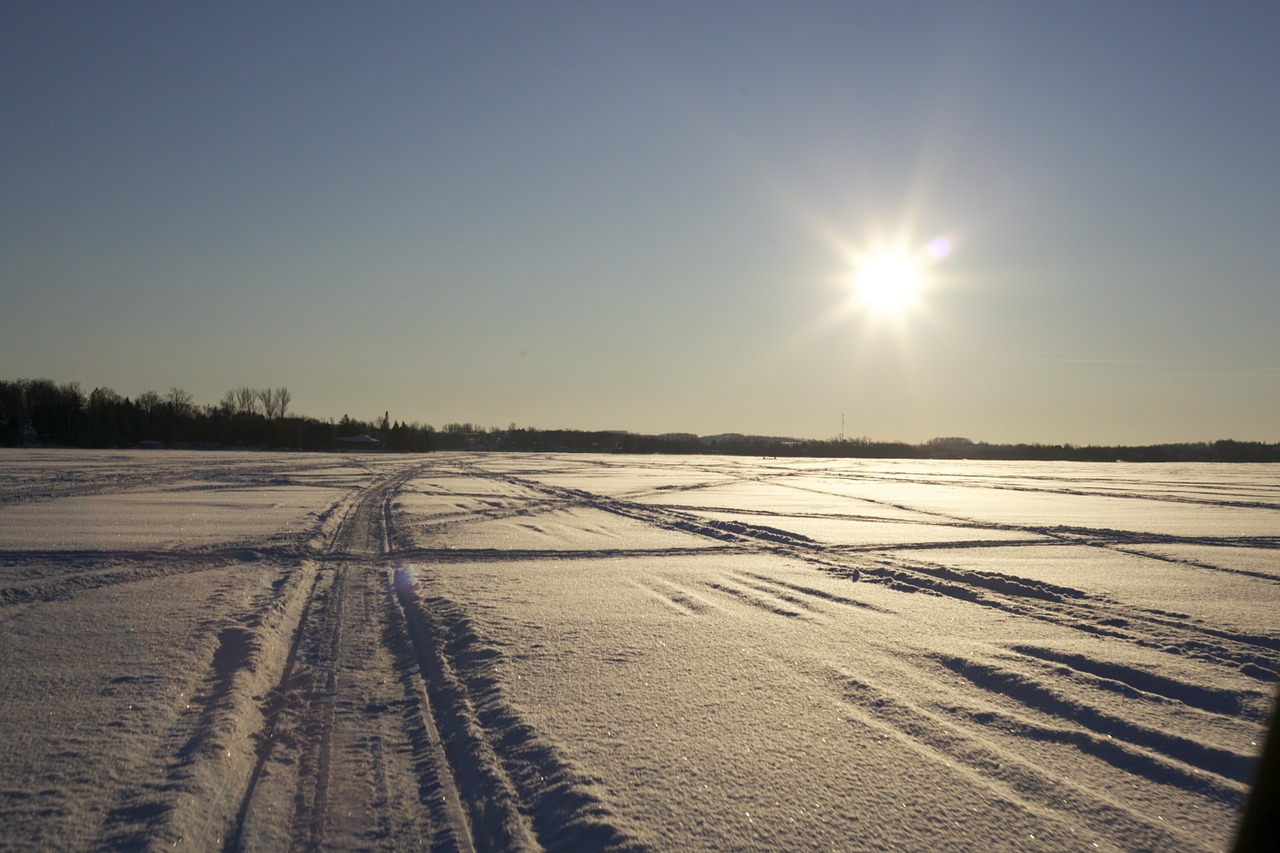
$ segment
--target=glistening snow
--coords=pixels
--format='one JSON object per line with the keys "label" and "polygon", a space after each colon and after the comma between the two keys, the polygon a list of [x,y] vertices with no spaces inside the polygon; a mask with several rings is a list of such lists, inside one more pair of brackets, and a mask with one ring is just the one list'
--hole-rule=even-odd
{"label": "glistening snow", "polygon": [[477,849],[1216,850],[1229,844],[1259,749],[1280,659],[1280,483],[1272,466],[905,462],[567,455],[327,455],[0,450],[0,845],[6,848]]}

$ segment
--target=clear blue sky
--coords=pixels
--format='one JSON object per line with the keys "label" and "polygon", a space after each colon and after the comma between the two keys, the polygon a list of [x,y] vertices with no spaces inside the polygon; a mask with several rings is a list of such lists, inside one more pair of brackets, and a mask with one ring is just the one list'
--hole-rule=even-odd
{"label": "clear blue sky", "polygon": [[[108,3],[8,2],[0,14],[0,376],[107,385],[126,395],[178,386],[213,404],[232,386],[288,386],[296,413],[446,423],[831,437],[839,433],[915,441],[946,434],[996,441],[1142,443],[1223,438],[1280,440],[1280,4],[1187,3]],[[909,314],[888,322],[850,305],[853,257],[884,239],[919,246],[940,235],[953,242]]]}

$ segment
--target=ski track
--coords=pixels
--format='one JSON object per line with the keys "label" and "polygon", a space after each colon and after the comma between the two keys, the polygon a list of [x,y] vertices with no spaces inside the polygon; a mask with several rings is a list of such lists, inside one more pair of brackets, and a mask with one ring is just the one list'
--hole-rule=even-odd
{"label": "ski track", "polygon": [[[1146,552],[1142,545],[1219,545],[1273,551],[1279,536],[1177,536],[1098,528],[1001,524],[813,487],[811,476],[944,487],[956,479],[756,464],[749,475],[696,460],[679,468],[686,481],[608,493],[588,486],[616,469],[664,474],[669,463],[598,458],[502,460],[464,454],[393,463],[341,461],[299,477],[282,461],[266,473],[251,460],[133,472],[112,464],[16,478],[0,487],[0,508],[166,488],[198,492],[322,483],[348,492],[316,513],[307,539],[285,534],[189,548],[17,549],[0,552],[0,614],[162,578],[258,566],[273,580],[250,598],[232,598],[200,624],[192,646],[211,648],[196,699],[153,739],[149,764],[163,773],[120,787],[92,846],[109,849],[400,849],[422,845],[436,850],[645,849],[611,793],[511,702],[502,682],[504,652],[434,575],[432,567],[476,564],[510,569],[551,560],[650,561],[658,568],[631,583],[648,599],[680,619],[778,618],[791,625],[828,624],[853,618],[898,619],[893,595],[935,596],[1079,634],[1171,661],[1160,670],[1098,652],[1069,652],[1028,640],[926,655],[889,650],[905,683],[939,685],[927,695],[833,665],[811,672],[837,706],[925,762],[950,768],[1043,822],[1050,837],[1107,839],[1125,849],[1185,849],[1200,846],[1196,837],[1142,813],[1106,784],[1056,775],[1009,743],[1026,744],[1166,790],[1236,810],[1252,772],[1253,754],[1224,740],[1165,729],[1164,719],[1202,721],[1206,731],[1230,733],[1240,720],[1260,726],[1280,655],[1280,633],[1250,633],[1068,586],[1002,572],[965,570],[909,555],[931,549],[1008,548],[1052,544],[1107,551],[1278,585],[1277,575]],[[468,526],[568,510],[595,510],[706,544],[668,547],[453,548],[450,533]],[[762,482],[849,506],[849,512],[808,513],[807,518],[961,528],[975,533],[962,541],[832,545],[786,529],[787,512],[698,504],[699,491]],[[965,480],[968,488],[1280,511],[1280,490],[1255,486],[1246,499],[1228,486],[1117,479],[1106,488],[1051,479],[1008,483],[992,475]],[[666,560],[763,557],[807,564],[815,581],[785,580],[756,569],[732,569],[698,581],[661,570]],[[401,518],[397,501],[416,481],[492,483],[493,490],[427,490],[457,500],[457,508]],[[1245,677],[1257,687],[1231,690],[1171,674],[1183,659]],[[26,792],[0,779],[0,801],[20,802],[56,792]],[[928,522],[864,513],[868,506],[913,513]],[[1132,716],[1112,712],[1115,696],[1135,710]],[[818,579],[845,580],[839,591]]]}

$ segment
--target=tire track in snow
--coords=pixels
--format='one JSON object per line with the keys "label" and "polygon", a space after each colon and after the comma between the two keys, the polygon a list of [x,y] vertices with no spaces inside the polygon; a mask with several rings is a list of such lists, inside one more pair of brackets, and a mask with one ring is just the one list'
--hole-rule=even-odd
{"label": "tire track in snow", "polygon": [[7,483],[0,491],[0,507],[17,504],[42,503],[61,499],[130,492],[137,490],[150,490],[169,483],[185,481],[191,478],[191,472],[184,468],[166,471],[152,468],[142,473],[131,472],[121,473],[117,470],[109,472],[89,472],[83,477],[69,478],[52,482],[42,479],[26,482],[20,481]]}
{"label": "tire track in snow", "polygon": [[[1126,721],[1086,698],[1063,697],[1034,677],[945,654],[932,662],[940,672],[970,683],[955,695],[988,694],[1013,710],[960,707],[928,707],[865,685],[843,692],[850,705],[893,729],[914,748],[944,760],[958,760],[995,789],[1069,832],[1082,813],[1101,844],[1117,836],[1154,849],[1187,849],[1186,838],[1122,796],[1126,778],[1140,777],[1167,791],[1171,803],[1189,796],[1232,809],[1253,758],[1207,740],[1168,736],[1151,724]],[[1182,657],[1195,658],[1265,682],[1273,678],[1280,638],[1217,628],[1183,614],[1130,606],[1107,597],[1014,574],[967,570],[889,556],[901,546],[836,548],[759,522],[768,512],[744,512],[752,521],[710,522],[696,513],[704,508],[657,506],[473,468],[467,473],[546,495],[546,501],[529,502],[542,510],[588,508],[717,541],[717,548],[800,559],[829,574],[883,584],[903,593],[945,596],[1049,624]],[[1074,670],[1073,684],[1082,690],[1143,691],[1169,715],[1181,704],[1191,711],[1257,718],[1264,691],[1196,691],[1174,682],[1081,656],[1055,662],[1028,652],[1029,658]],[[853,597],[739,571],[698,589],[788,618],[817,616],[829,605],[869,607]],[[1056,527],[995,525],[933,513],[940,523],[1026,534],[1027,542],[1121,549],[1141,540],[1224,545],[1220,539]],[[1079,784],[1056,779],[1000,742],[1011,737],[1062,753],[1068,761],[1100,762],[1119,771],[1094,783],[1088,769],[1081,772]],[[699,615],[683,605],[692,591],[656,579],[636,582],[664,604],[689,615]],[[1229,543],[1264,549],[1276,545],[1272,537],[1250,537]],[[972,543],[921,543],[921,548],[994,544],[976,540]],[[508,553],[496,550],[487,559],[507,559]]]}
{"label": "tire track in snow", "polygon": [[887,609],[850,596],[797,583],[779,580],[756,573],[743,571],[740,574],[768,587],[776,588],[813,599],[822,603],[839,605],[886,614],[893,612]]}
{"label": "tire track in snow", "polygon": [[472,701],[451,660],[446,656],[437,639],[443,627],[432,623],[431,614],[421,605],[421,598],[410,575],[402,568],[393,571],[393,587],[424,682],[426,701],[433,713],[423,719],[433,745],[433,759],[453,767],[460,801],[464,798],[472,829],[468,839],[480,850],[534,850],[538,848],[532,828],[520,812],[518,795],[479,722],[471,711]]}
{"label": "tire track in snow", "polygon": [[[332,591],[335,581],[334,575],[314,571],[296,621],[288,632],[291,639],[277,682],[263,702],[263,723],[257,734],[254,762],[233,817],[233,822],[222,849],[229,851],[246,850],[250,836],[247,830],[251,823],[258,823],[254,808],[264,773],[279,742],[296,738],[298,719],[304,715],[317,690],[312,673],[299,671],[298,663],[309,624],[324,617],[312,616],[323,604],[322,593]],[[370,491],[366,491],[344,506],[341,517],[323,548],[322,555],[330,554],[350,535],[349,530],[365,509]],[[304,798],[291,823],[290,835],[296,842],[299,832],[296,815],[300,812],[306,814],[309,807]],[[254,826],[252,835],[255,842],[272,837],[270,828]]]}
{"label": "tire track in snow", "polygon": [[406,547],[393,550],[389,556],[395,560],[432,563],[484,563],[489,562],[512,563],[530,561],[596,559],[659,558],[716,554],[751,553],[754,549],[744,546],[722,546],[687,548],[598,548],[577,550],[520,548],[514,549],[480,548],[432,548]]}
{"label": "tire track in snow", "polygon": [[[439,801],[458,803],[450,766],[412,766],[411,750],[431,709],[422,706],[426,694],[396,671],[395,626],[380,564],[388,548],[387,531],[392,495],[418,470],[414,467],[385,478],[366,489],[346,512],[322,557],[332,568],[312,593],[309,614],[296,631],[297,653],[282,678],[273,707],[281,709],[276,716],[269,716],[252,781],[246,790],[227,849],[234,850],[271,846],[272,831],[278,843],[281,802],[293,804],[287,842],[292,847],[311,849],[361,847],[394,849],[407,837],[431,838],[445,849],[471,850],[470,833],[459,808],[438,807]],[[276,757],[272,745],[289,739],[287,754]],[[258,785],[267,775],[282,777],[269,780],[265,790]],[[403,746],[388,750],[387,738]]]}
{"label": "tire track in snow", "polygon": [[[941,714],[834,667],[828,674],[843,702],[866,723],[878,727],[929,762],[961,771],[1046,823],[1040,839],[1054,849],[1097,847],[1119,837],[1135,849],[1164,850],[1195,849],[1182,835],[1114,799],[1106,793],[1049,773],[991,741],[982,725],[972,732],[957,724],[954,713]],[[1092,839],[1080,837],[1073,824],[1083,823]]]}
{"label": "tire track in snow", "polygon": [[162,779],[145,781],[139,790],[126,793],[119,806],[109,813],[103,829],[103,846],[132,847],[146,841],[177,845],[195,839],[222,844],[231,826],[239,796],[250,778],[254,738],[262,721],[253,695],[267,692],[275,682],[287,655],[279,653],[282,640],[290,635],[310,597],[319,570],[314,562],[304,561],[297,567],[284,571],[271,586],[271,595],[238,616],[210,618],[207,630],[217,631],[217,641],[204,679],[205,689],[191,698],[188,708],[161,742],[157,765],[167,768]]}
{"label": "tire track in snow", "polygon": [[[1140,777],[1170,791],[1169,797],[1193,796],[1233,810],[1253,765],[1253,757],[1204,739],[1166,735],[1159,727],[1125,720],[1086,700],[1058,696],[1050,674],[1039,680],[945,655],[936,661],[942,668],[1001,699],[1013,699],[1021,711],[1014,713],[959,707],[927,712],[899,698],[856,691],[860,706],[940,755],[980,757],[971,769],[1027,804],[1033,812],[1054,814],[1069,828],[1075,814],[1090,814],[1099,840],[1120,835],[1158,849],[1186,849],[1185,839],[1144,812],[1114,799],[1114,790],[1060,782],[1027,763],[985,746],[987,729],[1058,750],[1065,748],[1116,769],[1122,791],[1125,777]],[[944,596],[1080,632],[1209,663],[1268,683],[1273,679],[1280,638],[1218,628],[1184,614],[1131,606],[1100,595],[1017,575],[967,570],[887,556],[899,547],[886,546],[858,555],[757,523],[709,523],[692,512],[642,504],[577,489],[545,486],[521,477],[489,475],[529,490],[540,488],[562,507],[582,506],[717,540],[724,548],[803,559],[826,573],[885,584],[901,592]],[[1076,671],[1075,681],[1081,689],[1146,691],[1155,702],[1167,701],[1163,714],[1178,713],[1177,706],[1257,720],[1266,714],[1266,691],[1204,690],[1079,656],[1057,662]],[[794,589],[757,573],[735,572],[705,587],[715,593],[786,618],[808,617],[817,611],[797,605],[805,597],[848,605],[857,600],[847,596],[813,595],[813,589]],[[948,524],[1026,533],[1026,544],[1056,542],[1072,546],[1115,548],[1145,539],[1203,544],[1204,537],[1175,537],[1143,533],[985,524],[948,517]],[[680,594],[658,584],[639,583],[666,604],[682,611]],[[1234,543],[1263,549],[1275,545],[1275,539],[1254,537]]]}
{"label": "tire track in snow", "polygon": [[1077,673],[1091,676],[1106,689],[1114,689],[1120,692],[1134,691],[1140,694],[1157,696],[1217,714],[1228,716],[1244,714],[1260,721],[1265,718],[1263,714],[1250,715],[1248,708],[1243,707],[1238,693],[1185,682],[1126,665],[1096,660],[1081,654],[1069,653],[1028,645],[1012,645],[1012,651],[1065,667]]}
{"label": "tire track in snow", "polygon": [[743,585],[725,581],[707,581],[705,587],[738,602],[781,617],[804,620],[812,617],[811,609],[806,607],[798,609],[792,606],[792,602],[785,599],[766,590],[762,591],[758,585]]}
{"label": "tire track in snow", "polygon": [[[513,475],[496,473],[469,466],[465,469],[471,475],[496,481],[547,495],[547,509],[562,509],[578,506],[603,511],[669,531],[679,532],[714,540],[727,549],[754,552],[771,551],[804,560],[839,575],[847,574],[848,570],[842,565],[832,563],[827,556],[828,547],[807,537],[777,528],[738,521],[707,520],[693,514],[606,496],[584,490],[553,486]],[[694,550],[695,554],[708,553],[704,550]],[[590,555],[598,555],[600,551],[591,551]]]}
{"label": "tire track in snow", "polygon": [[[1172,614],[1124,605],[1099,596],[1037,580],[991,572],[962,571],[939,565],[849,554],[839,548],[769,526],[737,521],[708,521],[692,513],[605,496],[580,489],[548,485],[523,477],[489,471],[465,464],[466,473],[546,495],[553,507],[580,506],[605,511],[661,528],[709,538],[729,546],[800,559],[831,575],[884,582],[899,592],[939,594],[1084,632],[1123,640],[1171,654],[1198,658],[1242,673],[1264,683],[1273,680],[1280,653],[1280,636],[1247,635],[1203,624],[1184,614]],[[991,529],[1018,530],[1041,539],[1081,545],[1075,531],[1034,526],[984,525]],[[972,527],[984,526],[980,521],[931,512],[927,514]],[[879,552],[898,550],[897,546],[880,546]],[[783,606],[779,615],[792,615]],[[912,512],[910,507],[893,505]]]}
{"label": "tire track in snow", "polygon": [[695,591],[673,581],[661,578],[651,578],[642,580],[634,580],[635,584],[661,603],[683,615],[702,615],[713,609],[713,605],[699,597]]}
{"label": "tire track in snow", "polygon": [[[860,472],[856,474],[827,472],[827,476],[853,482],[875,482],[897,485],[909,484],[936,487],[1046,494],[1052,496],[1104,498],[1200,505],[1218,507],[1280,510],[1280,500],[1259,499],[1253,500],[1231,500],[1217,499],[1202,494],[1182,495],[1150,491],[1159,481],[1136,481],[1116,480],[1116,484],[1139,488],[1139,493],[1101,488],[1077,488],[1061,485],[1065,480],[1055,477],[1045,478],[1052,486],[1032,485],[1033,477],[1021,477],[1014,481],[996,479],[989,475],[979,475],[967,478],[960,475],[944,478],[915,475],[902,475],[894,476],[872,472]],[[796,488],[836,497],[850,497],[849,495],[806,486]],[[1225,488],[1214,484],[1200,484],[1199,488],[1206,491],[1215,491]],[[1275,489],[1263,490],[1266,498],[1275,497]],[[1188,488],[1188,483],[1173,483],[1179,488]]]}
{"label": "tire track in snow", "polygon": [[[59,467],[59,478],[50,479],[44,466],[38,463],[33,469],[20,470],[10,479],[0,482],[0,507],[108,494],[163,491],[169,485],[180,483],[182,492],[301,485],[312,486],[322,483],[336,489],[349,488],[351,478],[339,472],[346,463],[336,462],[326,467],[311,468],[306,478],[299,478],[291,462],[280,463],[264,473],[262,460],[251,457],[238,458],[234,455],[214,456],[202,450],[196,454],[146,451],[121,453],[108,459],[106,463],[69,470]],[[52,451],[51,455],[64,460],[66,451]]]}
{"label": "tire track in snow", "polygon": [[[332,684],[316,666],[316,645],[339,643],[338,619],[346,575],[324,569],[326,558],[352,550],[352,541],[370,513],[368,505],[394,481],[394,476],[352,493],[321,515],[322,525],[309,544],[316,557],[302,560],[274,583],[270,599],[258,603],[244,616],[211,620],[220,625],[202,700],[192,699],[195,710],[181,716],[176,729],[162,739],[160,765],[169,767],[163,780],[144,783],[141,791],[126,796],[104,825],[103,846],[215,844],[229,850],[320,846],[327,826],[335,697]],[[309,756],[307,768],[293,756],[285,765],[272,760],[284,749]],[[282,799],[263,796],[264,789],[277,795],[283,782],[292,790]],[[386,776],[375,754],[372,775]]]}
{"label": "tire track in snow", "polygon": [[5,571],[4,586],[0,586],[0,606],[67,599],[80,593],[118,584],[137,583],[168,576],[218,570],[237,564],[250,564],[264,561],[283,562],[300,555],[298,549],[289,547],[247,547],[226,547],[180,551],[81,551],[61,552],[39,551],[6,551],[0,561],[6,568],[13,566],[14,572]]}
{"label": "tire track in snow", "polygon": [[[765,536],[752,536],[756,526],[740,524],[731,531],[739,536],[757,541],[761,549],[806,559],[824,571],[860,575],[867,580],[882,580],[901,592],[924,592],[945,595],[1097,635],[1122,639],[1172,654],[1191,656],[1229,668],[1266,683],[1274,679],[1280,651],[1280,636],[1242,634],[1201,623],[1184,614],[1171,614],[1128,606],[1070,588],[994,572],[959,571],[942,566],[883,558],[851,568],[842,568],[831,556],[850,556],[845,549],[803,540],[779,541],[769,527]],[[893,504],[893,508],[919,512],[969,527],[1024,532],[1041,542],[1057,540],[1065,544],[1108,547],[1136,540],[1206,543],[1206,537],[1178,537],[1150,534],[995,524]],[[717,532],[706,533],[696,522],[691,524],[676,520],[679,529],[720,538]],[[1264,537],[1245,543],[1253,547],[1275,547],[1276,539]],[[1235,573],[1253,575],[1275,583],[1276,577],[1261,573],[1223,569]],[[900,546],[879,546],[878,552],[906,550]],[[956,547],[953,542],[919,547]],[[610,509],[610,499],[602,499],[599,508]],[[1087,532],[1091,539],[1082,543],[1078,536]],[[804,491],[814,491],[806,487],[783,484]],[[632,515],[629,507],[614,511]],[[998,542],[1001,546],[1020,543]],[[643,511],[630,517],[644,517]]]}
{"label": "tire track in snow", "polygon": [[476,850],[642,850],[617,827],[614,815],[594,783],[570,765],[553,745],[546,743],[506,701],[493,668],[502,654],[485,642],[458,605],[429,591],[428,569],[395,568],[394,585],[425,680],[441,743],[455,772],[462,803],[468,811]]}
{"label": "tire track in snow", "polygon": [[[1280,549],[1280,536],[1240,536],[1224,537],[1170,534],[1107,528],[1094,528],[1062,525],[1016,524],[993,522],[867,497],[852,495],[785,482],[776,482],[779,487],[909,512],[930,519],[932,522],[920,522],[907,519],[875,519],[880,523],[937,523],[942,526],[1025,534],[1026,542],[1004,540],[857,546],[835,546],[844,551],[888,550],[897,551],[934,548],[1001,547],[1052,542],[1070,545],[1086,545],[1217,572],[1252,577],[1271,582],[1280,582],[1276,574],[1213,565],[1201,562],[1182,560],[1138,550],[1136,546],[1147,544],[1193,545],[1221,545],[1268,550]],[[1139,494],[1028,487],[999,483],[980,484],[931,479],[879,477],[860,475],[856,477],[845,474],[840,479],[858,481],[865,480],[945,487],[967,487],[1039,492],[1055,496],[1079,496],[1164,501],[1219,507],[1279,510],[1280,503],[1257,501],[1236,502],[1207,499],[1172,498],[1147,492]]]}
{"label": "tire track in snow", "polygon": [[[1250,780],[1255,758],[1171,733],[1109,713],[1074,695],[1067,695],[1049,683],[1009,667],[952,655],[936,655],[938,662],[973,685],[1006,700],[1012,700],[1039,716],[1045,716],[1072,728],[1062,739],[1126,771],[1149,776],[1154,781],[1176,786],[1236,806],[1240,801],[1241,787]],[[1048,739],[1048,729],[1031,730],[1033,738]],[[1222,779],[1237,785],[1223,784]]]}
{"label": "tire track in snow", "polygon": [[431,814],[436,830],[429,835],[433,849],[469,851],[475,848],[468,818],[455,780],[453,767],[445,751],[433,707],[428,696],[424,670],[418,659],[417,645],[412,640],[412,632],[395,586],[394,570],[388,569],[386,573],[385,603],[390,615],[383,639],[395,654],[397,672],[406,696],[402,719],[410,738],[419,790],[419,798]]}
{"label": "tire track in snow", "polygon": [[[461,607],[432,591],[430,563],[454,553],[401,547],[388,503],[388,542],[396,559],[388,571],[397,614],[403,621],[411,655],[425,694],[424,703],[433,712],[424,722],[430,730],[431,750],[440,754],[452,770],[476,850],[515,850],[642,849],[617,828],[611,811],[594,784],[565,761],[555,746],[545,742],[506,701],[494,669],[502,655],[479,635]],[[550,510],[560,501],[555,496],[537,501]],[[469,463],[459,466],[469,476],[475,475]],[[414,558],[412,568],[404,565],[405,558]]]}
{"label": "tire track in snow", "polygon": [[[480,641],[461,612],[441,600],[422,596],[407,570],[396,566],[394,496],[417,469],[390,477],[367,489],[349,509],[320,561],[326,566],[309,601],[309,615],[298,627],[299,647],[295,662],[283,675],[270,711],[255,778],[242,800],[236,832],[224,847],[229,850],[281,847],[399,849],[411,838],[445,850],[518,850],[600,848],[624,849],[633,846],[612,824],[609,810],[582,776],[576,773],[507,706],[485,666],[495,652]],[[375,700],[354,693],[375,688],[369,672],[384,673],[401,698],[393,701],[383,688]],[[271,834],[283,801],[293,816],[286,835]],[[402,746],[391,750],[385,725],[394,718]],[[376,648],[369,641],[371,620],[378,623]],[[414,803],[405,801],[404,785],[414,787]],[[291,779],[291,799],[279,793]],[[383,805],[399,795],[399,809]]]}
{"label": "tire track in snow", "polygon": [[885,557],[861,569],[864,580],[884,582],[897,591],[943,595],[1085,633],[1120,640],[1173,655],[1192,657],[1239,672],[1265,684],[1273,680],[1280,653],[1280,636],[1247,634],[1208,625],[1185,614],[1168,612],[1125,604],[1101,595],[1001,573],[959,570],[936,564],[900,561]]}

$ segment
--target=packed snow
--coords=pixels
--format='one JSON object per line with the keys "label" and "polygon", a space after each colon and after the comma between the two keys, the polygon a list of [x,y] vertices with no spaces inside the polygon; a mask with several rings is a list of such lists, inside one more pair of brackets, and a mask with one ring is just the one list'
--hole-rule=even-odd
{"label": "packed snow", "polygon": [[951,462],[531,454],[304,454],[3,450],[0,463],[0,846],[9,849],[471,849],[1220,850],[1230,843],[1262,740],[1280,663],[1280,474],[1274,466]]}

